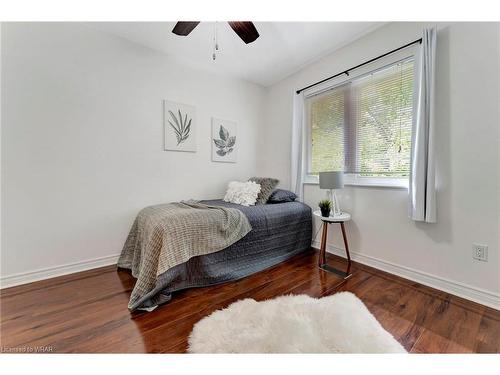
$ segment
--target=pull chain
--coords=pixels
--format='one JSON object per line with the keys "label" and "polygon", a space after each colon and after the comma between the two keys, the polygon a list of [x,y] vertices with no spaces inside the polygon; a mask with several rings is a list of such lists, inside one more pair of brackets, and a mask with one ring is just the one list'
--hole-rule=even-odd
{"label": "pull chain", "polygon": [[213,42],[214,46],[213,51],[212,58],[215,62],[216,58],[216,54],[219,50],[219,48],[217,38],[217,22],[215,22],[214,25],[214,33]]}

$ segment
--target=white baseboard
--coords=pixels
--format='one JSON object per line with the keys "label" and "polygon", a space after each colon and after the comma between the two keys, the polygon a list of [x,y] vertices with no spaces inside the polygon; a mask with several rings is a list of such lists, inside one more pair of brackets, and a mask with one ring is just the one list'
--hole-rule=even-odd
{"label": "white baseboard", "polygon": [[[350,251],[352,260],[360,263],[422,284],[487,306],[495,309],[500,310],[500,294],[485,290],[461,283],[430,274],[417,270],[356,252]],[[327,252],[344,257],[345,257],[345,250],[331,245],[327,243]],[[312,246],[316,248],[320,248],[320,243],[314,240]]]}
{"label": "white baseboard", "polygon": [[94,259],[77,262],[58,266],[50,267],[33,271],[0,277],[0,289],[6,288],[42,280],[88,270],[105,266],[116,264],[119,256],[119,254],[114,255],[110,255]]}

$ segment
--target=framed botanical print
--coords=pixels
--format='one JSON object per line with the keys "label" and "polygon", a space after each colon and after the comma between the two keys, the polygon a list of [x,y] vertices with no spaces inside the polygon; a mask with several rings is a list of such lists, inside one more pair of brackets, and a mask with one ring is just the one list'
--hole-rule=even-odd
{"label": "framed botanical print", "polygon": [[189,105],[163,100],[164,116],[164,149],[170,151],[175,151],[196,152],[196,130],[195,107]]}
{"label": "framed botanical print", "polygon": [[237,154],[239,146],[237,135],[237,126],[236,122],[214,118],[212,118],[212,161],[217,162],[226,162],[235,163],[237,160]]}

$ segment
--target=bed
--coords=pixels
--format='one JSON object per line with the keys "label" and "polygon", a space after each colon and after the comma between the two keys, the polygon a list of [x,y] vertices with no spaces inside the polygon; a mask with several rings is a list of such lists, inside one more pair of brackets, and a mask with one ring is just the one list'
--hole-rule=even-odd
{"label": "bed", "polygon": [[288,202],[258,205],[247,207],[219,200],[207,200],[199,202],[209,205],[238,209],[247,217],[252,229],[246,236],[221,251],[191,258],[186,262],[180,264],[157,276],[155,288],[141,300],[136,302],[130,309],[152,310],[157,306],[167,302],[171,299],[174,292],[188,288],[209,286],[236,280],[260,271],[284,261],[311,248],[312,222],[311,208],[300,202]]}

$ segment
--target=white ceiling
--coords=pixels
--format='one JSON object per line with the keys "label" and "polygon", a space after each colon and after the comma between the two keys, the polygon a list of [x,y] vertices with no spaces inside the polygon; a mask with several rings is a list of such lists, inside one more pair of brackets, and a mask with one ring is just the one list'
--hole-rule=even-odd
{"label": "white ceiling", "polygon": [[246,45],[234,32],[226,22],[217,22],[217,32],[220,49],[216,61],[212,60],[214,29],[215,22],[202,22],[187,37],[177,36],[171,32],[176,22],[109,22],[107,23],[92,23],[90,26],[164,53],[177,60],[194,68],[240,78],[265,86],[269,86],[294,73],[307,64],[320,58],[382,25],[382,23],[370,22],[254,22],[261,36],[253,43]]}

